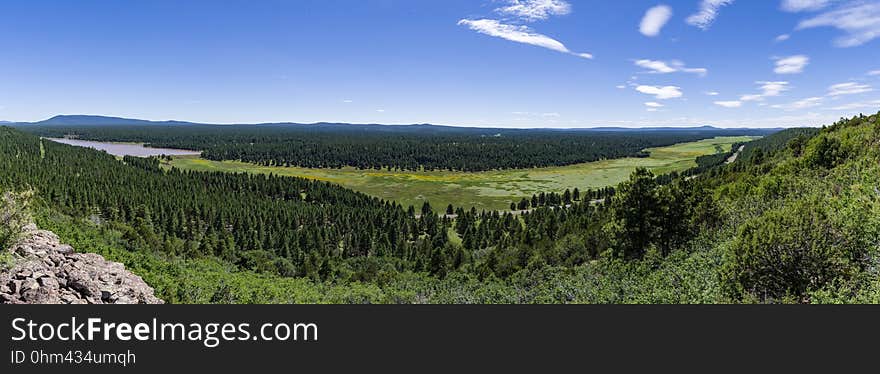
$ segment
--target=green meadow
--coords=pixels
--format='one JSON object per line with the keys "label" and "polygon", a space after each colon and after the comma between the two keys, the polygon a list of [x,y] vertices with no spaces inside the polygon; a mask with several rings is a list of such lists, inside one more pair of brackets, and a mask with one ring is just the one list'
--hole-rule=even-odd
{"label": "green meadow", "polygon": [[701,141],[648,149],[651,155],[647,158],[624,158],[557,167],[476,172],[359,170],[354,168],[330,169],[266,166],[234,161],[212,161],[193,156],[176,156],[167,165],[187,170],[260,173],[300,177],[331,182],[371,195],[399,202],[404,205],[420,206],[426,200],[437,209],[442,209],[448,204],[467,208],[472,207],[489,210],[504,210],[509,208],[510,203],[536,193],[578,188],[582,190],[595,189],[618,184],[628,178],[631,172],[640,167],[647,168],[658,174],[684,170],[696,166],[695,159],[699,156],[729,151],[734,143],[752,140],[752,137],[720,137]]}

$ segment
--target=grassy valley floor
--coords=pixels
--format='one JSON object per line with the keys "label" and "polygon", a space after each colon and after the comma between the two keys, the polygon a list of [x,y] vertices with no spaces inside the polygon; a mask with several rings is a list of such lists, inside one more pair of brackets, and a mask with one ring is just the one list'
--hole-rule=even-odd
{"label": "grassy valley floor", "polygon": [[332,182],[357,191],[401,203],[405,206],[412,205],[419,206],[426,200],[440,210],[448,204],[467,208],[472,207],[489,210],[506,210],[513,201],[542,192],[561,192],[567,189],[577,188],[584,190],[616,185],[626,179],[637,167],[647,168],[658,174],[684,170],[696,166],[695,159],[700,156],[729,151],[732,144],[755,139],[754,137],[723,137],[650,149],[651,158],[624,158],[558,167],[506,170],[482,172],[461,172],[439,171],[422,172],[375,170],[359,170],[354,168],[328,169],[266,166],[234,161],[213,161],[191,156],[177,156],[166,165],[188,170],[261,173],[300,177]]}

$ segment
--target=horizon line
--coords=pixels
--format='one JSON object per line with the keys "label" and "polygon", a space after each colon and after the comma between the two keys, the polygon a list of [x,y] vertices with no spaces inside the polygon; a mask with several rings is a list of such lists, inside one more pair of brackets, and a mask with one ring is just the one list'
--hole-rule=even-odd
{"label": "horizon line", "polygon": [[514,127],[495,125],[460,125],[425,122],[419,123],[368,123],[323,121],[313,122],[276,121],[268,122],[236,122],[232,123],[200,122],[177,119],[164,119],[160,120],[132,117],[97,114],[58,114],[45,119],[33,121],[8,121],[0,120],[0,123],[23,124],[36,124],[60,117],[73,117],[77,116],[142,121],[159,124],[171,122],[185,123],[197,125],[232,126],[262,125],[271,124],[308,125],[333,124],[360,126],[429,126],[463,128],[503,130],[579,130],[602,129],[655,129],[662,128],[685,129],[711,128],[722,129],[779,129],[801,127],[822,127],[805,125],[795,126],[751,127],[731,127],[716,125],[710,123],[689,125],[639,125],[635,126],[619,125],[592,125],[580,127]]}

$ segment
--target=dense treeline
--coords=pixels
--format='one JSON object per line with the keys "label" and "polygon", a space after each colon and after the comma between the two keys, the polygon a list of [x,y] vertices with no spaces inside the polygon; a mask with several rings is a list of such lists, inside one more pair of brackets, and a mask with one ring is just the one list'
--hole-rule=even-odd
{"label": "dense treeline", "polygon": [[458,210],[454,229],[462,239],[462,246],[472,252],[486,251],[485,257],[476,270],[482,276],[492,275],[504,278],[520,270],[536,264],[555,266],[574,266],[593,260],[606,251],[612,256],[623,259],[639,259],[652,250],[665,257],[693,238],[701,229],[715,226],[719,219],[718,209],[712,198],[703,187],[681,179],[662,186],[652,173],[644,169],[638,169],[628,182],[619,185],[614,196],[610,195],[603,201],[572,202],[568,205],[550,206],[523,213],[520,220],[512,213],[482,212]]}
{"label": "dense treeline", "polygon": [[66,126],[28,125],[19,128],[46,137],[74,136],[89,140],[141,142],[156,147],[201,150],[203,157],[213,160],[237,160],[268,165],[334,168],[349,166],[362,169],[445,170],[480,171],[499,169],[557,166],[624,157],[648,157],[643,149],[722,136],[766,134],[773,130],[730,130],[714,129],[647,131],[643,132],[619,131],[594,131],[463,129],[422,126],[293,125],[247,125],[225,126],[199,125],[103,126]]}
{"label": "dense treeline", "polygon": [[47,141],[6,128],[0,128],[0,188],[13,189],[29,188],[64,213],[100,221],[122,222],[129,225],[124,234],[131,249],[146,249],[184,257],[212,256],[246,268],[289,276],[332,278],[336,262],[365,257],[399,258],[406,264],[428,261],[432,246],[441,247],[446,243],[445,232],[437,215],[426,205],[419,220],[414,211],[406,211],[397,205],[327,183],[297,178],[247,174],[201,173],[159,169],[159,160],[127,157],[121,162],[104,153]]}
{"label": "dense treeline", "polygon": [[[770,153],[774,153],[788,147],[795,149],[803,148],[807,141],[818,133],[820,129],[812,128],[793,128],[784,130],[748,143],[740,156],[744,160],[752,160],[753,157],[762,157],[766,154]],[[794,155],[800,155],[799,149]]]}
{"label": "dense treeline", "polygon": [[680,175],[691,176],[703,175],[714,176],[729,160],[739,160],[741,166],[744,161],[757,164],[761,163],[767,154],[774,154],[785,148],[791,148],[794,154],[798,156],[808,140],[820,131],[815,128],[791,128],[777,132],[746,143],[734,143],[729,152],[720,152],[710,155],[699,156],[695,161],[698,166],[684,171]]}

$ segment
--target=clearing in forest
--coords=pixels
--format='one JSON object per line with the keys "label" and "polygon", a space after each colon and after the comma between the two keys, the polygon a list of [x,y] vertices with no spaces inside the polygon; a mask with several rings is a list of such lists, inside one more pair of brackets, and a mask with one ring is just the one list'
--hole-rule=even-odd
{"label": "clearing in forest", "polygon": [[566,189],[578,188],[583,191],[616,185],[627,179],[632,171],[639,167],[645,167],[658,174],[684,170],[696,166],[695,159],[699,156],[730,151],[732,144],[755,139],[744,137],[720,137],[665,147],[649,148],[651,156],[647,158],[625,158],[554,167],[476,172],[359,170],[354,168],[330,169],[291,167],[265,166],[235,161],[212,161],[193,156],[176,156],[168,165],[188,170],[263,173],[308,178],[336,183],[356,191],[418,207],[427,199],[438,212],[451,203],[457,207],[497,210],[508,210],[511,202],[542,192],[562,192]]}

